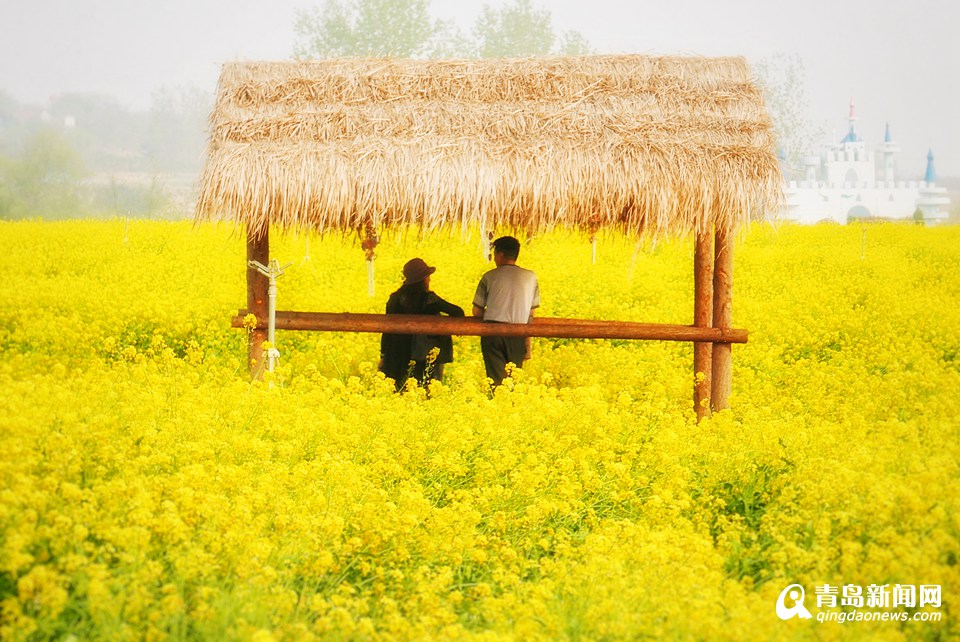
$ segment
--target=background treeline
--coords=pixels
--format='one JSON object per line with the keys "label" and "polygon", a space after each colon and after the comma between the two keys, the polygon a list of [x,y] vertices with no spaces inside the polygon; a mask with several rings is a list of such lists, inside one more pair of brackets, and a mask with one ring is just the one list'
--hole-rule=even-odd
{"label": "background treeline", "polygon": [[[214,88],[163,87],[155,93],[149,110],[130,110],[108,95],[77,93],[52,96],[46,105],[22,104],[0,88],[0,219],[46,218],[57,219],[96,216],[181,217],[190,213],[206,141],[206,122],[213,104]],[[298,12],[292,51],[296,58],[313,59],[346,56],[451,57],[483,57],[589,53],[589,45],[579,32],[555,32],[550,11],[534,6],[530,0],[516,0],[497,9],[484,6],[468,34],[453,23],[432,18],[430,0],[326,0],[317,7]]]}
{"label": "background treeline", "polygon": [[[67,93],[51,97],[45,105],[22,104],[0,88],[0,219],[46,218],[57,219],[93,216],[135,216],[167,218],[190,216],[206,142],[206,123],[214,100],[214,88],[162,87],[156,91],[149,109],[132,111],[107,94]],[[385,56],[427,58],[454,58],[592,54],[592,46],[579,31],[555,31],[551,13],[527,0],[514,0],[496,8],[484,4],[470,29],[433,17],[430,0],[325,0],[317,6],[297,12],[291,53],[299,60],[357,56]],[[795,175],[803,156],[816,148],[823,135],[808,121],[802,64],[798,57],[779,56],[753,65],[774,121],[787,175]]]}
{"label": "background treeline", "polygon": [[149,110],[131,110],[106,94],[69,93],[51,97],[46,105],[24,104],[0,90],[0,219],[40,218],[57,219],[100,215],[177,216],[187,204],[193,181],[202,163],[206,122],[213,100],[213,94],[198,89],[162,87],[155,93]]}

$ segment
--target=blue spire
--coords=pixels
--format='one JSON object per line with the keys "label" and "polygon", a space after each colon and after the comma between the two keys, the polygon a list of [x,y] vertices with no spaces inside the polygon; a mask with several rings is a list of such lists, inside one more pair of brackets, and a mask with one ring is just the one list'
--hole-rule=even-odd
{"label": "blue spire", "polygon": [[924,177],[924,181],[928,183],[936,183],[936,174],[934,166],[934,157],[932,149],[928,151],[927,160],[927,164],[925,173]]}
{"label": "blue spire", "polygon": [[892,142],[892,137],[891,135],[889,122],[886,123],[884,141],[886,143]]}
{"label": "blue spire", "polygon": [[861,140],[855,131],[853,123],[850,123],[850,128],[848,133],[841,141],[841,143],[860,142]]}

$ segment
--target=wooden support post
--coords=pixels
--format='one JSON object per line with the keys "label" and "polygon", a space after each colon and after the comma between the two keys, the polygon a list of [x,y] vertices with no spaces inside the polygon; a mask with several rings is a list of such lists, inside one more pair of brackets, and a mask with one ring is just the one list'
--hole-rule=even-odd
{"label": "wooden support post", "polygon": [[[732,328],[733,235],[730,230],[718,228],[715,237],[715,265],[713,279],[713,327],[722,330]],[[712,357],[712,381],[711,404],[714,410],[729,408],[729,399],[732,387],[732,352],[730,343],[714,343]]]}
{"label": "wooden support post", "polygon": [[[713,325],[713,267],[714,255],[712,230],[697,232],[695,244],[694,278],[695,284],[694,317],[694,326],[706,328]],[[713,343],[697,342],[694,345],[694,405],[698,421],[709,413],[711,394]]]}
{"label": "wooden support post", "polygon": [[249,225],[247,231],[246,253],[247,257],[247,310],[258,318],[258,326],[250,332],[248,346],[248,367],[252,376],[259,378],[265,367],[265,357],[262,345],[267,337],[266,323],[268,319],[269,311],[268,292],[269,278],[249,266],[249,261],[257,261],[265,266],[269,264],[269,243],[268,226],[264,225],[262,228]]}

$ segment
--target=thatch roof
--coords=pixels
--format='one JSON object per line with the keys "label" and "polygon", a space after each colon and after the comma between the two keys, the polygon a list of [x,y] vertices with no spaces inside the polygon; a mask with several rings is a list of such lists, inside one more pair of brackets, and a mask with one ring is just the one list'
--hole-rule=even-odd
{"label": "thatch roof", "polygon": [[371,220],[378,227],[416,224],[427,228],[474,223],[528,230],[558,225],[619,228],[629,233],[686,232],[712,224],[731,227],[778,210],[782,188],[771,121],[743,58],[657,57],[632,55],[447,61],[348,59],[307,62],[232,62],[223,66],[211,123],[211,137],[197,205],[197,220],[228,218],[244,225],[270,223],[286,228],[353,229]]}

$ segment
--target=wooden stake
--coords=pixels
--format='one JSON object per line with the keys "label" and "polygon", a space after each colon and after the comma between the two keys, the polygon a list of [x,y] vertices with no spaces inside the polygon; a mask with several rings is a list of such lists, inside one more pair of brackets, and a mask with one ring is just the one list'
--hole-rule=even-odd
{"label": "wooden stake", "polygon": [[265,364],[265,357],[262,345],[267,337],[266,326],[269,314],[268,292],[269,278],[249,266],[249,261],[254,260],[264,265],[269,265],[269,240],[268,227],[258,228],[251,225],[247,229],[247,310],[257,317],[258,325],[250,332],[248,346],[248,367],[252,377],[259,378],[262,374]]}
{"label": "wooden stake", "polygon": [[379,237],[371,219],[364,225],[365,235],[360,247],[364,250],[367,267],[368,283],[368,297],[375,297],[375,282],[374,261],[376,257],[375,249],[379,243]]}
{"label": "wooden stake", "polygon": [[[713,277],[713,327],[723,331],[732,327],[732,286],[733,274],[732,233],[726,229],[718,228],[715,237],[715,265]],[[729,399],[732,387],[732,352],[730,343],[715,343],[713,347],[712,360],[711,405],[714,410],[729,408]]]}
{"label": "wooden stake", "polygon": [[[695,282],[694,326],[705,328],[711,327],[713,322],[713,269],[714,253],[712,231],[697,232],[695,244],[694,278]],[[694,345],[694,372],[695,376],[694,393],[695,410],[698,421],[709,413],[711,394],[713,343],[697,342]]]}

